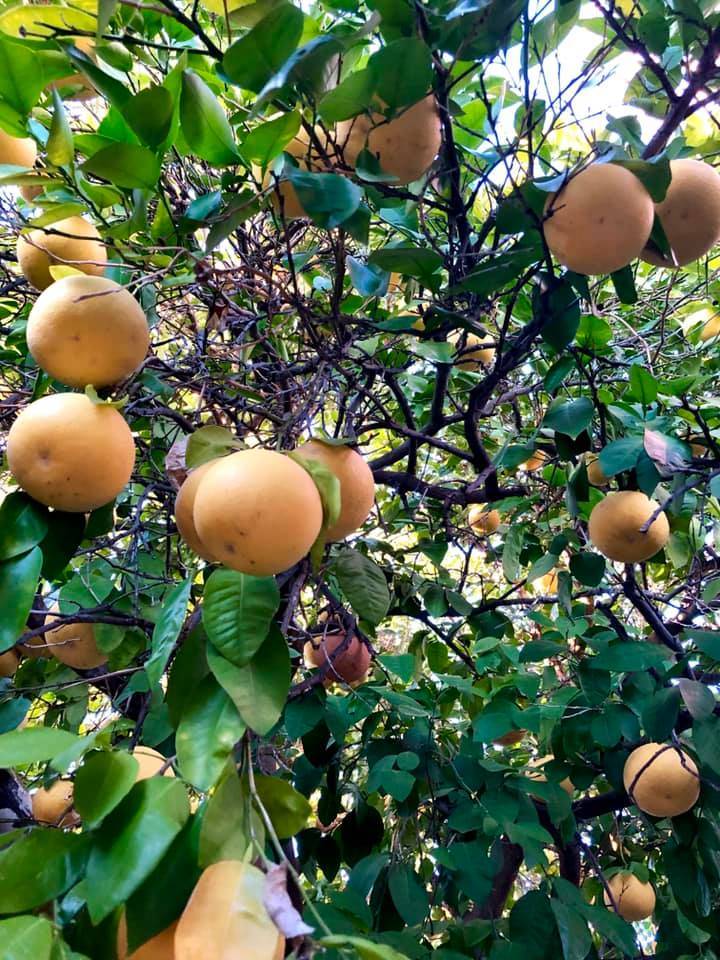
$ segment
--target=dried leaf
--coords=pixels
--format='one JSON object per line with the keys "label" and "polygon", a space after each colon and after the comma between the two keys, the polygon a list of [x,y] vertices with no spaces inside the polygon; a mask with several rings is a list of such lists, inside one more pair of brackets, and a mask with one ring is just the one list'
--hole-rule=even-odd
{"label": "dried leaf", "polygon": [[292,904],[287,889],[287,872],[285,864],[271,866],[265,877],[263,897],[263,902],[268,913],[277,927],[287,939],[313,934],[313,928],[304,923],[300,915]]}
{"label": "dried leaf", "polygon": [[184,436],[174,442],[168,451],[165,460],[165,468],[166,474],[171,484],[175,490],[178,490],[186,478],[188,471],[185,460],[188,437]]}

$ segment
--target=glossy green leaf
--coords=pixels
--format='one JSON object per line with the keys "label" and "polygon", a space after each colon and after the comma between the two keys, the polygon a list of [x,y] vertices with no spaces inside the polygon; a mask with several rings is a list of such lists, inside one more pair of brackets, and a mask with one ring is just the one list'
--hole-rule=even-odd
{"label": "glossy green leaf", "polygon": [[85,759],[75,776],[74,805],[81,817],[85,828],[95,827],[119,804],[132,788],[137,779],[138,763],[129,753],[121,751],[91,752]]}
{"label": "glossy green leaf", "polygon": [[285,171],[296,192],[302,207],[315,224],[328,229],[340,225],[355,213],[359,206],[363,195],[361,188],[346,177],[329,173],[309,173],[288,165]]}
{"label": "glossy green leaf", "polygon": [[223,59],[223,71],[234,82],[245,89],[259,93],[267,82],[282,66],[296,48],[302,33],[304,18],[302,11],[290,3],[282,3],[268,14],[243,37],[236,41],[227,51]]}
{"label": "glossy green leaf", "polygon": [[386,616],[390,605],[390,594],[385,576],[381,568],[373,561],[355,549],[345,548],[336,558],[333,564],[333,571],[345,596],[358,617],[375,625],[380,623]]}
{"label": "glossy green leaf", "polygon": [[32,607],[42,566],[42,551],[37,547],[33,547],[29,552],[6,560],[0,563],[0,652],[11,648],[21,635]]}
{"label": "glossy green leaf", "polygon": [[146,671],[149,683],[151,687],[157,684],[165,670],[175,644],[178,638],[184,622],[193,581],[189,579],[174,586],[167,595],[153,632],[151,643],[151,655],[146,664]]}
{"label": "glossy green leaf", "polygon": [[407,863],[397,863],[390,866],[388,873],[388,883],[391,896],[396,909],[407,925],[414,926],[422,923],[429,909],[428,895],[425,887],[411,865]]}
{"label": "glossy green leaf", "polygon": [[223,427],[208,425],[195,430],[189,437],[185,457],[187,468],[192,469],[218,457],[222,456],[236,449],[242,449],[242,445],[229,430]]}
{"label": "glossy green leaf", "polygon": [[172,94],[165,86],[154,85],[142,90],[130,99],[123,107],[123,115],[139,139],[153,150],[163,145],[169,136],[173,121],[174,105]]}
{"label": "glossy green leaf", "polygon": [[249,663],[266,638],[271,624],[280,604],[280,592],[274,577],[256,577],[221,567],[212,573],[205,587],[202,613],[204,626],[210,641],[223,657],[238,666],[243,666]]}
{"label": "glossy green leaf", "polygon": [[242,860],[251,844],[253,836],[258,844],[264,845],[265,830],[259,814],[251,805],[246,781],[242,783],[234,766],[230,765],[207,802],[203,816],[199,850],[199,864],[204,867],[221,860],[232,859]]}
{"label": "glossy green leaf", "polygon": [[293,788],[291,784],[277,776],[265,776],[257,774],[255,778],[255,786],[261,803],[269,815],[276,833],[281,839],[291,837],[300,832],[306,825],[312,813],[312,808],[307,798]]}
{"label": "glossy green leaf", "polygon": [[297,111],[293,111],[262,123],[255,127],[245,138],[240,147],[240,151],[243,157],[264,167],[277,157],[297,134],[300,129],[301,117]]}
{"label": "glossy green leaf", "polygon": [[27,44],[18,42],[3,34],[0,38],[0,98],[20,114],[27,114],[35,105],[46,81],[41,69],[38,69],[38,63],[34,52]]}
{"label": "glossy green leaf", "polygon": [[79,879],[84,868],[88,850],[87,838],[74,833],[48,828],[35,828],[0,851],[0,876],[4,880],[0,886],[0,913],[19,913],[37,908],[61,895]]}
{"label": "glossy green leaf", "polygon": [[53,926],[45,917],[21,916],[0,921],[0,943],[2,947],[3,960],[50,960],[54,935]]}
{"label": "glossy green leaf", "polygon": [[657,382],[653,376],[646,368],[639,364],[631,364],[629,375],[630,389],[629,394],[632,398],[645,406],[649,406],[657,399],[658,389]]}
{"label": "glossy green leaf", "polygon": [[86,533],[86,520],[84,514],[63,512],[55,510],[47,513],[47,531],[40,544],[43,555],[42,576],[50,580],[59,578],[75,554]]}
{"label": "glossy green leaf", "polygon": [[0,561],[23,554],[41,542],[47,531],[48,513],[42,506],[23,493],[15,492],[5,497],[0,507]]}
{"label": "glossy green leaf", "polygon": [[374,91],[381,102],[394,111],[415,103],[428,93],[432,86],[433,77],[431,52],[427,44],[417,37],[408,38],[404,37],[388,44],[373,54],[368,64],[368,69],[372,74]]}
{"label": "glossy green leaf", "polygon": [[199,684],[194,691],[183,712],[176,734],[176,747],[180,771],[184,778],[200,791],[207,791],[214,785],[220,776],[235,745],[243,735],[245,727],[233,702],[213,676],[207,676]]}
{"label": "glossy green leaf", "polygon": [[63,104],[57,89],[53,88],[52,92],[53,104],[53,115],[48,140],[46,146],[47,159],[54,165],[60,167],[70,164],[74,157],[74,149],[73,136]]}
{"label": "glossy green leaf", "polygon": [[576,439],[581,433],[590,427],[594,414],[594,409],[592,401],[589,397],[582,397],[572,400],[558,399],[551,404],[543,420],[543,426]]}
{"label": "glossy green leaf", "polygon": [[76,744],[82,739],[65,730],[49,727],[34,726],[0,735],[0,767],[24,766],[49,760]]}
{"label": "glossy green leaf", "polygon": [[82,166],[83,171],[122,188],[138,188],[153,189],[156,185],[160,174],[161,166],[159,158],[145,147],[128,143],[119,143],[102,149],[90,157]]}
{"label": "glossy green leaf", "polygon": [[190,70],[184,70],[182,76],[182,89],[180,101],[180,116],[182,132],[189,147],[198,157],[220,166],[231,165],[239,162],[234,136],[223,107],[207,85],[197,74]]}

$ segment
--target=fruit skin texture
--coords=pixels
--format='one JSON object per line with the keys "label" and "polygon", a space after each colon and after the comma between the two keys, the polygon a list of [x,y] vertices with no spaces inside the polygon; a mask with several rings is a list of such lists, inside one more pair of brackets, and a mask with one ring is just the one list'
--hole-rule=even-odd
{"label": "fruit skin texture", "polygon": [[269,576],[286,570],[305,556],[319,534],[323,518],[322,504],[315,484],[305,469],[285,455],[262,449],[252,449],[237,452],[221,459],[203,477],[195,498],[193,517],[198,535],[209,551],[228,567],[250,575]]}
{"label": "fruit skin texture", "polygon": [[356,451],[346,446],[336,446],[325,444],[318,440],[312,440],[298,448],[297,452],[304,457],[318,462],[329,469],[339,479],[341,494],[341,510],[337,521],[327,529],[326,533],[328,541],[336,541],[344,539],[361,527],[369,515],[374,504],[375,487],[373,474],[363,457]]}
{"label": "fruit skin texture", "polygon": [[174,938],[177,927],[177,921],[147,941],[135,950],[132,954],[128,954],[127,925],[124,912],[118,924],[117,937],[117,952],[118,960],[174,960]]}
{"label": "fruit skin texture", "polygon": [[47,652],[63,663],[76,669],[91,669],[98,667],[107,662],[107,656],[98,649],[95,639],[94,626],[90,623],[67,623],[45,633],[45,641],[47,645]]}
{"label": "fruit skin texture", "polygon": [[[707,254],[720,238],[720,175],[710,164],[692,159],[671,160],[671,182],[665,197],[655,208],[677,262],[677,266],[683,266],[695,261]],[[657,253],[646,248],[642,254],[642,259],[654,265],[672,267],[676,265],[671,258],[664,258]]]}
{"label": "fruit skin texture", "polygon": [[587,525],[590,539],[600,552],[609,559],[625,563],[639,562],[649,559],[663,547],[669,538],[669,524],[666,514],[661,512],[644,534],[639,530],[659,506],[640,491],[620,491],[609,494],[593,508]]}
{"label": "fruit skin texture", "polygon": [[[339,679],[349,684],[359,683],[366,678],[371,663],[371,655],[367,647],[355,634],[351,639],[348,647],[333,660],[328,668],[324,682],[328,686]],[[345,631],[325,635],[305,644],[304,655],[306,664],[311,667],[320,667],[331,659],[333,653],[345,639]]]}
{"label": "fruit skin texture", "polygon": [[625,764],[623,775],[624,786],[639,809],[653,816],[662,817],[673,817],[688,811],[697,802],[700,792],[700,782],[696,764],[686,752],[670,746],[653,742],[639,747],[632,751]]}
{"label": "fruit skin texture", "polygon": [[[488,337],[480,337],[472,333],[468,333],[465,337],[465,345],[461,350],[459,360],[455,362],[455,366],[460,369],[473,371],[477,371],[484,367],[490,366],[494,361],[496,351],[493,347],[475,349],[477,345],[486,341]],[[447,338],[460,352],[461,334],[454,333]]]}
{"label": "fruit skin texture", "polygon": [[586,468],[588,481],[591,485],[599,487],[605,486],[609,482],[609,478],[605,475],[600,464],[599,459],[596,455],[591,455],[586,458]]}
{"label": "fruit skin texture", "polygon": [[215,562],[215,558],[200,540],[194,525],[193,512],[196,494],[202,479],[218,460],[212,460],[192,470],[187,476],[180,488],[176,497],[174,509],[176,524],[181,537],[195,554],[210,562]]}
{"label": "fruit skin texture", "polygon": [[19,665],[19,657],[15,650],[11,649],[0,654],[0,677],[13,677]]}
{"label": "fruit skin texture", "polygon": [[27,280],[37,289],[44,290],[54,282],[49,269],[53,265],[59,264],[71,266],[85,274],[102,276],[107,259],[106,249],[95,226],[78,215],[57,222],[46,228],[33,230],[26,235],[19,235],[17,243],[17,253],[20,269]]}
{"label": "fruit skin texture", "polygon": [[720,314],[714,313],[707,311],[709,316],[703,326],[699,336],[700,342],[705,342],[716,337],[720,334]]}
{"label": "fruit skin texture", "polygon": [[498,510],[488,510],[487,505],[483,504],[473,504],[468,511],[468,525],[477,533],[483,535],[488,535],[493,533],[499,528],[501,520]]}
{"label": "fruit skin texture", "polygon": [[285,941],[268,914],[263,901],[264,874],[252,865],[236,861],[220,861],[208,867],[201,876],[180,918],[175,935],[175,960],[271,960],[282,955]]}
{"label": "fruit skin texture", "polygon": [[404,110],[394,119],[386,123],[382,114],[374,113],[370,116],[363,114],[338,124],[335,131],[335,141],[345,161],[349,166],[354,167],[362,150],[366,148],[377,157],[383,172],[398,178],[392,182],[396,185],[404,185],[417,180],[425,174],[438,154],[441,143],[441,130],[440,119],[434,96],[430,95]]}
{"label": "fruit skin texture", "polygon": [[71,780],[57,780],[47,789],[41,788],[32,795],[32,807],[34,819],[39,822],[56,825],[60,827],[69,827],[76,826],[79,822],[79,817],[72,807],[74,795],[74,787]]}
{"label": "fruit skin texture", "polygon": [[0,127],[0,163],[18,166],[25,168],[33,168],[37,157],[37,144],[30,138],[17,138],[7,133]]}
{"label": "fruit skin texture", "polygon": [[85,387],[88,383],[98,387],[110,386],[126,378],[140,366],[147,352],[149,344],[149,331],[143,310],[131,294],[112,280],[96,276],[72,275],[52,283],[38,298],[29,315],[26,334],[29,350],[39,366],[57,380],[71,387]]}
{"label": "fruit skin texture", "polygon": [[[158,751],[148,746],[140,745],[133,750],[132,755],[138,762],[139,766],[138,772],[136,778],[136,782],[144,780],[156,775],[163,766],[164,768],[168,758],[164,756]],[[164,771],[162,775],[168,777],[176,777],[172,767],[168,767]]]}
{"label": "fruit skin texture", "polygon": [[109,503],[124,488],[131,476],[135,458],[135,449],[131,431],[121,414],[111,406],[94,404],[83,394],[62,393],[45,396],[33,402],[21,412],[9,431],[7,445],[7,456],[10,470],[22,489],[46,506],[70,512],[87,512]]}
{"label": "fruit skin texture", "polygon": [[[607,882],[619,914],[627,921],[634,922],[642,920],[651,916],[655,908],[656,898],[653,886],[649,883],[644,883],[631,873],[623,872],[615,875]],[[604,896],[605,905],[612,909],[613,904],[606,890]]]}
{"label": "fruit skin texture", "polygon": [[611,273],[627,265],[641,254],[650,234],[654,217],[654,206],[650,196],[638,178],[625,168],[612,163],[593,164],[571,178],[559,192],[550,196],[545,206],[546,219],[543,224],[544,235],[549,248],[558,261],[570,269],[583,274],[598,275]]}

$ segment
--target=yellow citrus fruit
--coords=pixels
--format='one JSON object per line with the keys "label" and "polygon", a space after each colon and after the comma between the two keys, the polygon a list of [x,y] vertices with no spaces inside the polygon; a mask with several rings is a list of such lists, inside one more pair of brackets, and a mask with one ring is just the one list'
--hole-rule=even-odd
{"label": "yellow citrus fruit", "polygon": [[[158,774],[161,769],[167,764],[168,758],[152,748],[143,745],[135,747],[131,755],[138,761],[139,767],[136,778],[136,782],[142,781]],[[170,765],[163,771],[163,776],[168,777],[175,777],[175,773]]]}
{"label": "yellow citrus fruit", "polygon": [[668,541],[670,532],[668,519],[664,512],[660,512],[646,532],[640,532],[643,526],[658,508],[658,504],[639,491],[620,491],[609,494],[592,509],[588,524],[588,534],[595,547],[609,559],[625,563],[632,563],[646,560],[655,555]]}
{"label": "yellow citrus fruit", "polygon": [[329,469],[339,479],[341,495],[341,510],[337,521],[327,529],[327,539],[331,541],[342,540],[361,527],[369,515],[374,504],[375,487],[373,474],[363,457],[356,451],[345,445],[339,446],[330,445],[318,440],[311,440],[298,448],[297,452],[303,457],[317,462]]}
{"label": "yellow citrus fruit", "polygon": [[11,649],[0,654],[0,677],[4,677],[6,678],[13,677],[19,664],[19,657],[16,651]]}
{"label": "yellow citrus fruit", "polygon": [[[656,210],[678,266],[684,266],[706,255],[720,238],[720,175],[710,164],[692,159],[672,160],[670,164],[672,178],[664,200],[656,205]],[[649,263],[660,266],[674,266],[672,259],[663,257],[645,248],[641,257]]]}
{"label": "yellow citrus fruit", "polygon": [[[542,782],[547,782],[547,777],[537,768],[541,768],[547,763],[555,758],[551,755],[546,755],[541,757],[532,759],[528,763],[530,771],[527,775],[530,779]],[[568,795],[572,796],[575,788],[569,777],[567,777],[557,783]]]}
{"label": "yellow citrus fruit", "polygon": [[128,954],[127,925],[124,911],[118,924],[117,937],[117,954],[118,960],[174,960],[174,938],[177,927],[177,921],[147,941],[130,954]]}
{"label": "yellow citrus fruit", "polygon": [[336,144],[345,162],[354,168],[358,156],[364,148],[376,156],[383,172],[396,177],[395,184],[403,185],[417,180],[425,174],[432,164],[439,151],[441,143],[441,131],[440,118],[434,96],[429,95],[409,108],[402,110],[396,118],[387,122],[380,113],[363,114],[338,124],[335,131]]}
{"label": "yellow citrus fruit", "polygon": [[49,268],[53,265],[69,265],[86,274],[99,276],[103,274],[107,259],[106,249],[95,226],[80,216],[73,216],[41,229],[35,229],[18,237],[17,246],[18,263],[25,278],[37,289],[43,290],[54,282]]}
{"label": "yellow citrus fruit", "polygon": [[600,464],[598,456],[592,454],[587,456],[585,461],[588,481],[591,485],[599,487],[605,486],[609,482],[609,478],[605,475]]}
{"label": "yellow citrus fruit", "polygon": [[194,553],[211,562],[215,562],[215,559],[203,544],[198,535],[194,525],[193,512],[196,494],[201,480],[217,460],[212,460],[192,470],[188,475],[178,491],[175,502],[175,520],[180,535]]}
{"label": "yellow citrus fruit", "polygon": [[487,504],[474,504],[469,508],[468,515],[468,524],[475,532],[481,535],[488,535],[493,533],[499,528],[501,521],[500,515],[498,511],[493,509],[488,509]]}
{"label": "yellow citrus fruit", "polygon": [[57,780],[48,789],[40,788],[31,796],[33,816],[36,821],[61,827],[67,827],[76,826],[79,822],[79,817],[73,808],[74,790],[73,782],[69,780]]}
{"label": "yellow citrus fruit", "polygon": [[344,640],[346,635],[343,631],[315,638],[305,644],[304,653],[305,662],[310,667],[320,667],[331,661],[325,677],[326,686],[339,679],[349,684],[353,684],[363,681],[366,677],[370,666],[371,656],[367,646],[354,634],[348,647],[332,661],[332,654]]}
{"label": "yellow citrus fruit", "polygon": [[38,298],[29,315],[26,334],[30,352],[40,367],[57,380],[72,387],[83,387],[89,384],[99,387],[112,386],[132,374],[144,360],[149,344],[149,332],[144,312],[133,296],[124,288],[112,280],[97,276],[71,275],[54,282]]}
{"label": "yellow citrus fruit", "polygon": [[534,583],[536,588],[539,593],[547,595],[557,593],[559,587],[558,574],[558,570],[551,570],[551,571],[535,580]]}
{"label": "yellow citrus fruit", "polygon": [[112,501],[126,485],[131,476],[135,457],[135,449],[131,431],[121,414],[111,406],[94,403],[83,394],[60,393],[42,397],[23,409],[9,431],[7,445],[8,466],[21,488],[41,503],[59,510],[74,512],[89,512]]}
{"label": "yellow citrus fruit", "polygon": [[638,808],[651,815],[661,817],[674,817],[687,811],[697,802],[700,792],[700,782],[696,764],[687,752],[672,746],[653,742],[639,747],[632,751],[625,764],[623,774],[624,786]]}
{"label": "yellow citrus fruit", "polygon": [[306,555],[319,534],[323,517],[321,500],[315,484],[305,469],[283,454],[262,449],[239,451],[217,461],[201,480],[195,498],[193,517],[197,533],[212,555],[229,567],[247,574],[262,576],[274,575],[291,567]]}
{"label": "yellow citrus fruit", "polygon": [[252,865],[238,861],[220,861],[205,869],[196,885],[178,924],[175,936],[175,960],[273,960],[284,946],[284,939],[268,914],[263,898],[265,877],[262,872]]}
{"label": "yellow citrus fruit", "polygon": [[651,197],[639,179],[625,168],[613,163],[593,164],[571,178],[559,192],[550,196],[546,202],[543,228],[547,245],[558,261],[570,269],[583,274],[595,275],[611,273],[625,266],[641,254],[650,234],[654,217],[654,207]]}
{"label": "yellow citrus fruit", "polygon": [[7,133],[0,127],[0,164],[7,164],[29,169],[34,166],[37,156],[37,149],[36,142],[30,138],[17,138]]}
{"label": "yellow citrus fruit", "polygon": [[536,449],[532,454],[521,466],[527,473],[535,472],[545,466],[550,458],[546,452],[540,449]]}
{"label": "yellow citrus fruit", "polygon": [[96,643],[93,624],[84,622],[62,624],[44,634],[47,647],[47,652],[63,663],[75,669],[92,669],[98,667],[107,662],[107,655],[100,651]]}
{"label": "yellow citrus fruit", "polygon": [[636,922],[650,917],[654,911],[656,899],[654,888],[651,884],[642,882],[634,875],[628,872],[622,872],[614,875],[608,882],[608,887],[613,899],[608,895],[608,891],[604,891],[604,901],[606,906],[613,908],[613,900],[618,913],[627,921]]}
{"label": "yellow citrus fruit", "polygon": [[477,348],[478,345],[486,341],[487,337],[480,337],[472,333],[464,334],[464,347],[459,346],[463,341],[463,334],[455,331],[449,335],[448,340],[455,346],[458,353],[458,360],[454,363],[459,369],[475,371],[491,365],[494,361],[496,351],[493,347]]}
{"label": "yellow citrus fruit", "polygon": [[706,319],[700,333],[700,340],[704,342],[717,337],[720,333],[720,313],[712,309],[706,310]]}

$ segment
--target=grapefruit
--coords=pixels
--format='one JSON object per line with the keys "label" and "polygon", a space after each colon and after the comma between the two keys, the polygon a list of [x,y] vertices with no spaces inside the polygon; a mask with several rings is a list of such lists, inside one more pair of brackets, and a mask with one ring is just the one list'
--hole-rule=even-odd
{"label": "grapefruit", "polygon": [[214,558],[203,544],[196,531],[193,516],[193,510],[197,491],[201,480],[217,460],[212,460],[192,470],[181,485],[175,500],[175,519],[179,534],[194,553],[210,562],[216,562]]}
{"label": "grapefruit", "polygon": [[110,386],[130,376],[144,360],[149,344],[149,332],[144,312],[133,296],[115,281],[97,276],[73,275],[59,279],[42,292],[29,314],[26,335],[30,352],[40,367],[57,380],[72,387],[85,387],[88,383],[98,387]]}
{"label": "grapefruit", "polygon": [[578,273],[591,275],[608,274],[625,267],[641,254],[650,234],[654,218],[654,207],[650,195],[637,177],[624,167],[611,163],[597,163],[591,165],[569,179],[559,192],[550,196],[545,205],[544,235],[549,249],[560,263]]}
{"label": "grapefruit", "polygon": [[201,541],[218,560],[231,568],[247,574],[262,576],[274,575],[291,567],[306,555],[319,534],[323,518],[322,504],[315,484],[305,469],[284,454],[262,449],[250,449],[234,453],[217,461],[201,480],[196,492],[193,513],[194,524]]}
{"label": "grapefruit", "polygon": [[455,362],[455,366],[464,370],[477,371],[484,367],[490,366],[494,361],[496,351],[493,347],[479,348],[478,345],[484,342],[487,338],[478,336],[472,333],[463,334],[458,332],[452,332],[447,339],[456,347],[458,358]]}
{"label": "grapefruit", "polygon": [[611,908],[616,907],[618,914],[628,921],[636,922],[650,917],[654,911],[656,899],[654,888],[651,884],[642,882],[634,875],[628,872],[622,872],[614,875],[608,882],[608,887],[613,899],[608,895],[608,891],[603,892],[605,905]]}
{"label": "grapefruit", "polygon": [[[139,766],[138,772],[136,776],[136,782],[142,781],[158,774],[161,769],[168,763],[168,758],[164,756],[156,750],[150,747],[139,745],[133,750],[132,755],[138,762]],[[175,777],[175,773],[170,765],[163,772],[162,776],[169,777]]]}
{"label": "grapefruit", "polygon": [[35,229],[18,237],[17,246],[18,263],[25,278],[37,289],[43,290],[54,282],[49,267],[58,264],[71,266],[86,274],[99,276],[103,274],[107,258],[106,249],[95,226],[80,216],[73,216],[43,228]]}
{"label": "grapefruit", "polygon": [[0,164],[6,164],[29,169],[34,166],[37,156],[37,149],[36,142],[30,138],[19,138],[9,134],[0,127]]}
{"label": "grapefruit", "polygon": [[366,149],[378,159],[382,171],[395,177],[393,185],[404,185],[419,179],[428,171],[439,151],[441,143],[441,123],[434,95],[429,95],[403,111],[394,119],[387,122],[381,113],[363,114],[337,124],[335,138],[338,149],[347,165],[354,167],[362,150]]}
{"label": "grapefruit", "polygon": [[600,464],[598,456],[594,454],[588,454],[585,460],[588,481],[591,485],[599,487],[605,486],[609,481],[609,479],[604,473]]}
{"label": "grapefruit", "polygon": [[639,491],[620,491],[609,494],[592,509],[588,524],[589,538],[597,549],[609,559],[624,563],[641,562],[654,556],[668,541],[670,532],[666,514],[661,512],[646,532],[640,532],[643,526],[658,508],[658,504]]}
{"label": "grapefruit", "polygon": [[550,458],[548,454],[541,449],[536,449],[526,461],[521,466],[527,473],[535,472],[544,467]]}
{"label": "grapefruit", "polygon": [[487,504],[474,504],[469,508],[468,515],[468,523],[475,533],[482,535],[489,535],[495,532],[499,528],[501,521],[500,515],[498,511],[493,509],[488,509]]}
{"label": "grapefruit", "polygon": [[174,938],[177,925],[177,921],[147,941],[130,954],[128,954],[127,925],[124,911],[118,924],[117,937],[117,954],[118,960],[174,960]]}
{"label": "grapefruit", "polygon": [[16,651],[11,649],[0,654],[0,677],[7,678],[13,677],[19,665],[19,657]]}
{"label": "grapefruit", "polygon": [[684,266],[705,256],[720,239],[720,175],[710,164],[694,159],[671,160],[671,181],[664,199],[655,208],[677,263],[647,248],[642,253],[643,260],[657,266]]}
{"label": "grapefruit", "polygon": [[79,822],[79,817],[73,808],[74,788],[72,780],[57,780],[48,788],[40,788],[31,796],[33,815],[34,819],[38,822],[60,827],[75,827]]}
{"label": "grapefruit", "polygon": [[691,809],[698,800],[700,792],[700,783],[697,766],[689,754],[677,747],[651,742],[637,748],[631,752],[624,766],[623,779],[625,788],[638,808],[652,816],[663,817],[674,817]]}
{"label": "grapefruit", "polygon": [[[302,205],[294,186],[289,180],[283,179],[278,183],[272,173],[268,170],[263,181],[263,188],[275,184],[271,197],[274,208],[287,220],[308,217]],[[284,151],[296,159],[301,170],[312,172],[323,172],[327,167],[327,163],[319,153],[317,148],[310,143],[310,137],[305,129],[301,128],[296,136],[284,147]],[[317,127],[316,132],[320,143],[324,144],[330,160],[332,147],[327,145],[327,135]]]}
{"label": "grapefruit", "polygon": [[8,465],[19,486],[38,501],[53,508],[70,512],[89,512],[112,501],[122,490],[130,479],[135,459],[135,449],[131,431],[121,414],[111,406],[94,403],[83,394],[63,393],[43,396],[23,409],[9,431],[7,443]]}
{"label": "grapefruit", "polygon": [[356,451],[345,445],[339,446],[324,443],[320,440],[314,439],[302,445],[297,451],[303,457],[317,462],[329,469],[338,479],[340,484],[341,502],[340,515],[334,524],[326,530],[328,541],[336,541],[344,539],[360,528],[369,515],[374,504],[375,487],[373,474],[363,457]]}
{"label": "grapefruit", "polygon": [[84,622],[63,624],[45,633],[45,641],[47,645],[47,652],[63,663],[75,669],[92,669],[100,666],[107,662],[107,656],[97,647],[93,624]]}
{"label": "grapefruit", "polygon": [[305,662],[310,667],[320,667],[329,662],[330,664],[325,675],[325,685],[329,685],[335,681],[341,680],[348,684],[355,684],[365,680],[370,666],[371,658],[370,649],[354,634],[348,647],[333,660],[331,656],[345,639],[346,635],[344,631],[329,633],[305,643],[304,654]]}
{"label": "grapefruit", "polygon": [[284,940],[268,913],[264,903],[265,876],[260,870],[248,863],[227,860],[215,863],[204,870],[180,918],[175,934],[175,960],[270,960],[283,955]]}

